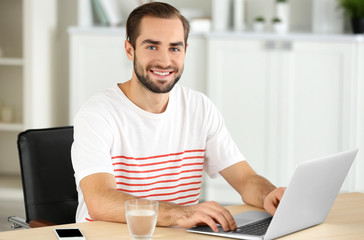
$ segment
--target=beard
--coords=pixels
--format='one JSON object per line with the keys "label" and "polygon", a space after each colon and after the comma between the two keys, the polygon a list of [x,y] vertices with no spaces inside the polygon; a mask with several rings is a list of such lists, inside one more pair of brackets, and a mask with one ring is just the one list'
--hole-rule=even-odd
{"label": "beard", "polygon": [[[134,71],[140,83],[147,89],[154,93],[167,93],[171,91],[175,85],[179,80],[182,74],[183,70],[179,72],[178,68],[174,66],[162,67],[158,65],[147,65],[146,69],[146,73],[143,69],[143,68],[137,61],[136,55],[134,55]],[[162,84],[160,86],[153,82],[150,78],[147,73],[149,72],[151,68],[165,69],[172,69],[173,73],[177,73],[174,80],[170,83]]]}

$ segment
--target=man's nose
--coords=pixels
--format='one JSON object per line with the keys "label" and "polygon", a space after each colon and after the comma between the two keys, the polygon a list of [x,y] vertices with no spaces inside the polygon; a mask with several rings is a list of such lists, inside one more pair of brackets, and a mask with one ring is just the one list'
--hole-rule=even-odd
{"label": "man's nose", "polygon": [[163,50],[159,52],[157,62],[160,66],[166,68],[170,66],[172,61],[171,55],[169,49],[167,50]]}

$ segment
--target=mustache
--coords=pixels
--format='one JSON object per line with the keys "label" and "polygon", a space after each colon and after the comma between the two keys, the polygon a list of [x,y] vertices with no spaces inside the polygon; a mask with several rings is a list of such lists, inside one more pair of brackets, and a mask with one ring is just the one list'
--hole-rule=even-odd
{"label": "mustache", "polygon": [[153,68],[155,68],[163,70],[173,70],[174,72],[178,72],[179,69],[175,66],[172,65],[165,67],[162,66],[157,64],[158,65],[147,65],[146,69],[149,71],[150,70]]}

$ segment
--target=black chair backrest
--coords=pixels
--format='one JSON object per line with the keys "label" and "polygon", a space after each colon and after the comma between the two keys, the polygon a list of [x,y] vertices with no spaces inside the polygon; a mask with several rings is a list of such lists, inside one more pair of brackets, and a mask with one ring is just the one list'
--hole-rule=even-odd
{"label": "black chair backrest", "polygon": [[78,199],[75,183],[74,172],[71,161],[71,146],[73,142],[73,127],[61,127],[53,128],[28,130],[19,134],[18,139],[18,148],[21,170],[24,198],[26,218],[27,223],[33,220],[43,220],[58,224],[74,223]]}

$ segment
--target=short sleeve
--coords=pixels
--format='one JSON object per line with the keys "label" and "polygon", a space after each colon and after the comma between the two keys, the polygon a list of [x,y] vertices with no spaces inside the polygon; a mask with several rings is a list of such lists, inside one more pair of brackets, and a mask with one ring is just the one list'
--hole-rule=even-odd
{"label": "short sleeve", "polygon": [[232,138],[228,130],[225,125],[223,118],[213,103],[209,99],[209,103],[207,109],[207,116],[206,123],[208,127],[207,137],[206,144],[206,153],[205,157],[206,159],[205,170],[208,175],[213,178],[218,176],[218,173],[222,170],[238,162],[245,160],[243,155],[238,148]]}
{"label": "short sleeve", "polygon": [[79,186],[79,182],[86,176],[96,173],[104,172],[113,174],[113,169],[111,159],[110,151],[112,143],[112,131],[110,126],[106,119],[99,115],[86,111],[80,111],[76,116],[74,123],[74,141],[71,152],[72,158],[72,163],[74,168],[77,187]]}

